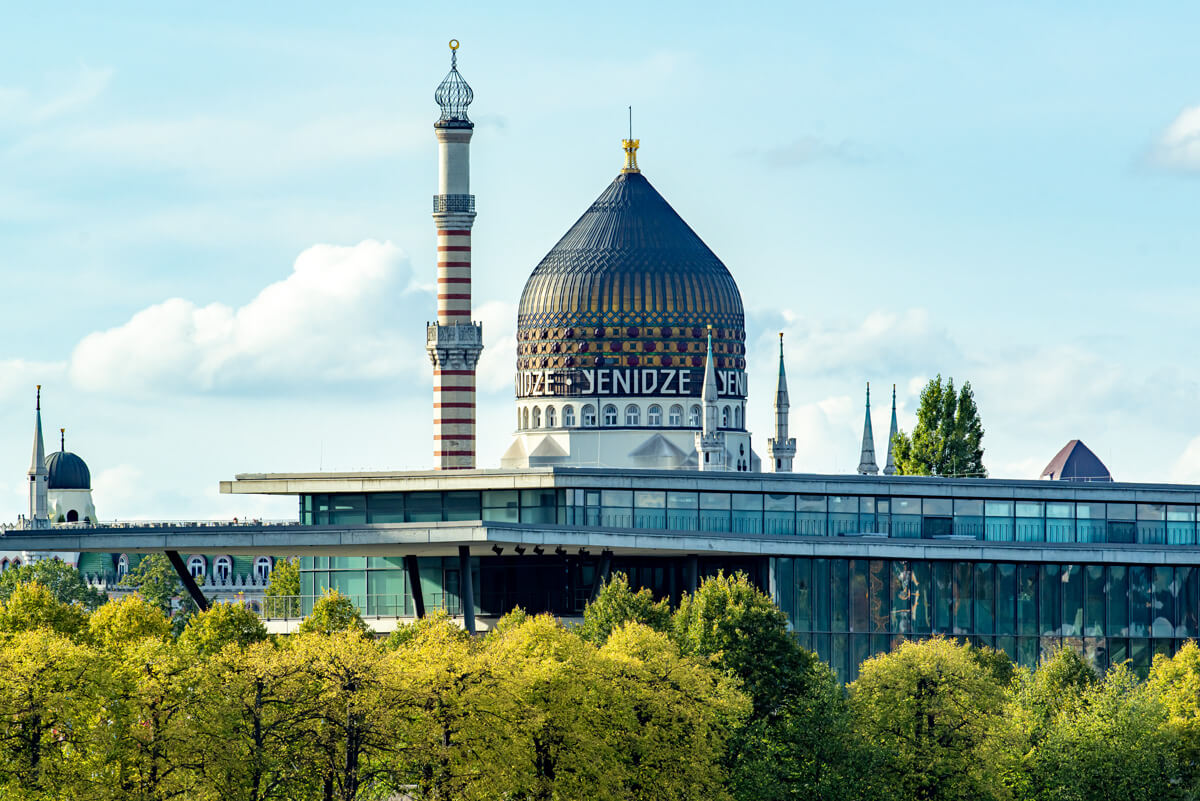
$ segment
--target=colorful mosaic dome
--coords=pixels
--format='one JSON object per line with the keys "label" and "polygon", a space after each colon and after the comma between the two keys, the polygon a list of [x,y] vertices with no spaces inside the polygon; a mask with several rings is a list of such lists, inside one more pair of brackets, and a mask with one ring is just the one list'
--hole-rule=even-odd
{"label": "colorful mosaic dome", "polygon": [[744,368],[744,313],[740,293],[728,269],[638,171],[624,170],[540,262],[524,286],[518,313],[518,368],[611,365],[689,364],[703,355],[707,328],[713,326],[714,349],[721,367]]}

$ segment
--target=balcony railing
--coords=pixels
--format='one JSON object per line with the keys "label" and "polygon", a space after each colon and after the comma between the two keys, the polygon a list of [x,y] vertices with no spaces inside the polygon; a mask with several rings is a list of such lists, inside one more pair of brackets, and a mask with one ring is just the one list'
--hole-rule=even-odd
{"label": "balcony railing", "polygon": [[475,196],[466,194],[450,194],[433,196],[433,213],[475,213]]}

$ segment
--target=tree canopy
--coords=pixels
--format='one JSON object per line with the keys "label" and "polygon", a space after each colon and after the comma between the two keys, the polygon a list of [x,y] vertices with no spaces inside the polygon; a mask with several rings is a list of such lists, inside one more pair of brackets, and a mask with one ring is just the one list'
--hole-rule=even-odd
{"label": "tree canopy", "polygon": [[895,464],[899,474],[953,477],[986,477],[987,472],[983,462],[983,441],[984,431],[969,380],[956,392],[953,378],[948,378],[944,383],[940,374],[927,383],[921,393],[917,415],[917,422],[910,434],[899,430],[892,444]]}

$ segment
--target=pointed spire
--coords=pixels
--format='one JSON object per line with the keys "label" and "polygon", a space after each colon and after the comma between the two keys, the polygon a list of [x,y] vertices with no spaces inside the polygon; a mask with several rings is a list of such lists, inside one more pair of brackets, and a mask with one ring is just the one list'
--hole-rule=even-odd
{"label": "pointed spire", "polygon": [[870,409],[870,394],[868,381],[866,393],[866,407],[864,428],[860,461],[857,472],[862,475],[876,475],[880,472],[875,459],[875,454]]}
{"label": "pointed spire", "polygon": [[780,354],[775,407],[776,424],[774,437],[768,439],[767,449],[772,472],[791,472],[796,448],[796,439],[788,437],[789,400],[783,350],[783,332],[780,332]]}
{"label": "pointed spire", "polygon": [[29,472],[29,476],[46,475],[44,442],[42,431],[42,421],[40,411],[40,395],[41,385],[37,385],[37,398],[35,410],[35,427],[32,458]]}
{"label": "pointed spire", "polygon": [[28,473],[30,481],[29,510],[30,524],[35,527],[47,527],[49,523],[48,482],[48,472],[45,462],[45,455],[40,407],[40,395],[41,385],[38,385],[35,412],[35,429],[31,465]]}
{"label": "pointed spire", "polygon": [[712,329],[710,325],[708,329],[707,351],[706,355],[704,379],[701,399],[704,406],[703,433],[708,434],[716,432],[718,428],[718,393],[715,373],[712,340]]}
{"label": "pointed spire", "polygon": [[[782,408],[786,411],[790,406],[787,387],[787,382],[785,368],[783,342],[784,335],[781,331],[779,334],[779,365],[776,398],[775,404],[777,409]],[[784,421],[785,428],[783,434],[776,434],[780,438],[786,438],[786,417]]]}
{"label": "pointed spire", "polygon": [[894,449],[893,444],[898,431],[896,404],[896,386],[894,383],[892,395],[892,405],[890,429],[888,439],[886,463],[883,473],[886,475],[895,475],[897,472],[894,460]]}

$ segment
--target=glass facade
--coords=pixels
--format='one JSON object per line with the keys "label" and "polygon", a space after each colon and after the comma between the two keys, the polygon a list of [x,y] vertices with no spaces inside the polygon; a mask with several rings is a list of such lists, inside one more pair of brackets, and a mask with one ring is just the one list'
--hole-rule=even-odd
{"label": "glass facade", "polygon": [[890,650],[898,641],[937,634],[957,637],[1004,651],[1017,663],[1034,667],[1041,656],[1064,644],[1076,648],[1101,668],[1130,659],[1134,668],[1145,673],[1155,652],[1169,654],[1200,633],[1200,568],[1179,566],[1107,565],[795,557],[774,559],[775,589],[778,601],[800,641],[830,663],[845,681],[854,680],[862,658]]}

